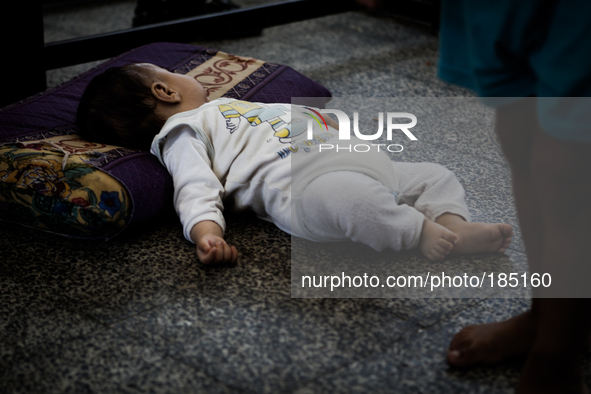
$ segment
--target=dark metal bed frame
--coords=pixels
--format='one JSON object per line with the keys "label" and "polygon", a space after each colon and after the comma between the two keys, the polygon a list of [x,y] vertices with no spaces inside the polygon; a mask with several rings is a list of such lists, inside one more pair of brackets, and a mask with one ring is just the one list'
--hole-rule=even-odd
{"label": "dark metal bed frame", "polygon": [[[0,8],[10,10],[4,15],[7,23],[0,24],[0,30],[4,44],[0,69],[5,88],[0,98],[0,107],[16,102],[46,89],[46,70],[59,68],[87,62],[110,58],[136,47],[156,41],[166,41],[186,43],[216,36],[204,32],[231,31],[237,35],[242,31],[252,30],[252,21],[256,19],[256,28],[260,29],[353,10],[359,8],[353,0],[285,0],[280,2],[187,18],[97,35],[49,43],[44,43],[42,4],[41,0],[26,1],[22,0],[14,0]],[[432,24],[434,19],[433,1],[425,0],[395,1],[397,14]],[[280,14],[281,18],[264,17]]]}

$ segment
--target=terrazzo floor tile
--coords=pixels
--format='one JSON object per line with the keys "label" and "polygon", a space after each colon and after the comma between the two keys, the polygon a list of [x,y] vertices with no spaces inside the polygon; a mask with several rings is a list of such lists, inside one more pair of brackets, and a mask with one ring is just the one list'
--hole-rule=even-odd
{"label": "terrazzo floor tile", "polygon": [[[195,250],[193,245],[189,246],[185,259],[172,281],[179,295],[185,297],[202,293],[219,295],[219,297],[240,298],[246,294],[257,299],[263,299],[275,294],[281,297],[289,297],[290,265],[290,236],[278,229],[272,224],[259,219],[253,214],[228,214],[227,219],[227,225],[226,238],[229,244],[236,246],[239,252],[239,258],[238,263],[233,265],[211,266],[203,265],[194,261]],[[265,248],[265,253],[261,253],[261,247]]]}
{"label": "terrazzo floor tile", "polygon": [[388,311],[365,300],[294,300],[289,298],[251,301],[244,299],[219,298],[215,295],[202,294],[200,298],[186,298],[140,315],[119,324],[118,328],[137,338],[143,343],[150,344],[157,350],[203,370],[232,386],[251,392],[278,392],[289,391],[309,380],[334,371],[353,361],[380,352],[407,333],[416,331],[416,325],[397,318]]}
{"label": "terrazzo floor tile", "polygon": [[[391,60],[389,56],[385,55],[371,60],[377,63],[375,68],[369,68],[361,66],[362,62],[360,60],[358,70],[353,69],[350,74],[348,70],[344,70],[340,72],[332,67],[322,68],[306,74],[305,75],[321,83],[325,86],[335,95],[343,96],[353,91],[357,94],[373,97],[408,96],[426,97],[439,96],[443,96],[451,90],[452,94],[463,95],[470,94],[464,90],[457,89],[457,92],[452,88],[444,84],[430,84],[417,80],[403,76],[392,75],[392,73],[385,72],[382,67],[377,65],[380,62],[387,62]],[[420,61],[429,62],[426,59]],[[434,57],[430,62],[435,61]],[[363,73],[359,72],[363,69]]]}
{"label": "terrazzo floor tile", "polygon": [[404,150],[399,153],[390,153],[391,160],[405,162],[428,162],[440,164],[454,173],[458,179],[464,186],[473,183],[481,181],[492,176],[496,175],[505,168],[502,164],[495,163],[467,154],[446,146],[431,144],[425,141],[411,141],[402,143]]}
{"label": "terrazzo floor tile", "polygon": [[441,112],[453,109],[457,104],[457,99],[442,97],[424,97],[402,96],[383,96],[371,97],[363,96],[353,92],[347,95],[339,96],[333,95],[326,108],[330,108],[341,109],[349,114],[351,121],[353,112],[358,112],[362,132],[365,130],[364,123],[370,124],[371,123],[376,126],[368,125],[369,134],[373,134],[377,128],[378,112],[409,112],[417,116],[418,123],[424,117],[434,117]]}
{"label": "terrazzo floor tile", "polygon": [[17,354],[10,363],[0,370],[0,380],[3,392],[18,393],[91,393],[95,392],[110,393],[167,393],[196,392],[219,393],[235,393],[240,391],[228,386],[198,369],[161,354],[142,344],[113,330],[104,330],[89,335],[80,337],[58,346],[42,346],[34,351]]}
{"label": "terrazzo floor tile", "polygon": [[180,229],[173,227],[156,227],[152,233],[136,233],[107,243],[87,241],[83,242],[18,228],[6,235],[0,242],[10,244],[17,241],[24,246],[20,248],[7,247],[5,252],[4,275],[19,285],[33,287],[38,286],[53,289],[56,297],[74,313],[91,316],[104,323],[108,323],[163,303],[173,299],[176,295],[173,279],[177,275],[179,264],[187,255],[193,256],[194,251],[183,253],[183,249],[189,247],[184,241],[181,235],[169,238],[170,242],[160,243],[155,240],[165,238],[172,231],[180,233]]}
{"label": "terrazzo floor tile", "polygon": [[326,375],[295,392],[299,394],[318,393],[324,392],[347,393],[443,393],[513,393],[518,380],[520,368],[520,363],[506,363],[491,367],[476,368],[468,370],[458,370],[450,368],[445,360],[445,352],[454,334],[465,325],[503,320],[526,310],[530,303],[526,300],[504,300],[490,299],[479,303],[476,307],[467,309],[450,320],[421,331],[407,340],[395,343],[386,351],[352,364],[331,375]]}
{"label": "terrazzo floor tile", "polygon": [[40,345],[60,343],[81,335],[97,330],[103,326],[83,315],[71,312],[69,308],[72,304],[58,295],[56,288],[50,288],[46,286],[26,286],[4,280],[0,285],[0,364],[5,367],[10,363],[12,356],[22,350],[34,350]]}
{"label": "terrazzo floor tile", "polygon": [[380,305],[383,308],[389,310],[398,317],[413,322],[418,325],[423,329],[430,327],[453,316],[482,302],[484,300],[477,298],[384,298],[372,300],[376,305]]}
{"label": "terrazzo floor tile", "polygon": [[[423,29],[393,24],[391,18],[377,18],[361,12],[347,12],[316,19],[307,20],[283,26],[270,27],[264,30],[262,36],[241,38],[229,40],[201,40],[195,44],[214,47],[237,55],[241,51],[253,57],[265,56],[264,60],[287,64],[304,73],[316,69],[320,66],[328,66],[335,64],[355,63],[361,56],[370,60],[375,56],[415,47],[431,46],[431,53],[435,53],[437,46],[436,37]],[[318,39],[318,21],[322,22],[322,39]]]}
{"label": "terrazzo floor tile", "polygon": [[110,32],[120,30],[124,28],[130,28],[136,3],[134,0],[120,0],[116,2],[110,1],[108,5],[97,3],[87,4],[83,6],[70,6],[66,10],[62,7],[45,9],[43,17],[44,25],[44,37],[46,43],[102,33]]}
{"label": "terrazzo floor tile", "polygon": [[[167,302],[182,294],[188,294],[205,289],[228,295],[258,288],[261,298],[267,292],[289,293],[289,236],[270,224],[250,215],[237,215],[228,219],[227,241],[239,247],[241,263],[233,267],[205,267],[197,261],[194,245],[185,240],[179,226],[173,225],[153,226],[149,231],[132,233],[108,243],[78,242],[41,233],[31,232],[23,228],[17,228],[1,240],[8,246],[18,238],[27,248],[12,248],[7,246],[3,266],[4,277],[23,287],[52,289],[57,303],[65,304],[74,313],[90,316],[104,323],[109,323]],[[265,246],[267,254],[258,253],[260,246]]]}
{"label": "terrazzo floor tile", "polygon": [[455,104],[452,108],[438,113],[434,116],[425,116],[421,117],[422,122],[416,126],[417,132],[423,140],[435,144],[449,147],[471,156],[483,158],[492,162],[506,165],[506,161],[501,151],[500,145],[494,131],[494,110],[483,105],[478,99],[470,98],[457,98],[450,97],[441,99]]}
{"label": "terrazzo floor tile", "polygon": [[509,168],[498,168],[498,173],[475,183],[466,186],[466,203],[470,210],[472,217],[472,221],[491,223],[508,223],[513,227],[514,235],[510,248],[525,253],[525,248],[517,215],[514,198],[512,192],[511,176]]}

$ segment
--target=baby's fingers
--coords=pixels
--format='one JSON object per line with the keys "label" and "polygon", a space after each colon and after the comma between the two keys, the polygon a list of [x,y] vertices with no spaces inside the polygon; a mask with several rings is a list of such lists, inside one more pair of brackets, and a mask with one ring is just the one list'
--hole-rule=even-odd
{"label": "baby's fingers", "polygon": [[236,263],[238,259],[238,252],[236,247],[235,246],[231,246],[230,251],[231,249],[231,261],[232,263]]}
{"label": "baby's fingers", "polygon": [[219,263],[223,261],[224,251],[224,245],[222,242],[218,241],[217,240],[215,247],[216,248],[215,261],[217,263]]}
{"label": "baby's fingers", "polygon": [[[236,262],[237,258],[237,251],[235,253],[232,251],[237,249],[235,247],[231,247],[226,243],[221,241],[217,241],[215,248],[216,248],[215,261],[217,263],[226,263],[230,262],[232,263]],[[234,259],[234,254],[236,255],[235,257]]]}
{"label": "baby's fingers", "polygon": [[226,244],[225,243],[223,250],[224,248],[223,253],[224,251],[223,261],[227,262],[231,262],[232,260],[232,251],[230,246]]}
{"label": "baby's fingers", "polygon": [[217,254],[217,249],[219,248],[213,247],[208,246],[210,245],[206,245],[202,247],[197,247],[197,254],[200,261],[204,264],[208,264],[214,261]]}
{"label": "baby's fingers", "polygon": [[225,262],[236,263],[238,258],[238,253],[236,247],[225,244],[224,247],[224,254],[223,261]]}
{"label": "baby's fingers", "polygon": [[237,249],[233,246],[229,246],[225,241],[221,240],[213,241],[215,240],[205,240],[197,247],[197,254],[200,261],[204,264],[234,263],[237,261],[238,257]]}

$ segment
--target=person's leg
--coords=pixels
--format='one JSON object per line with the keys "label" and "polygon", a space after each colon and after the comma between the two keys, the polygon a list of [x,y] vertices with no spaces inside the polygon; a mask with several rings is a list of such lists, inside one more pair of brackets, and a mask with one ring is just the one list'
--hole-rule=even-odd
{"label": "person's leg", "polygon": [[[552,273],[554,293],[535,292],[533,296],[570,295],[560,291],[588,289],[588,263],[591,259],[591,252],[587,246],[591,233],[589,223],[591,219],[591,181],[588,172],[591,167],[590,143],[569,143],[550,138],[538,127],[534,100],[527,101],[498,111],[497,126],[503,148],[512,167],[515,197],[531,273]],[[591,323],[588,313],[591,303],[589,299],[567,299],[533,298],[531,310],[506,321],[467,327],[455,335],[448,352],[448,360],[452,365],[463,366],[493,363],[515,356],[528,356],[520,384],[520,392],[587,392],[581,377],[579,358],[582,345],[587,342]]]}
{"label": "person's leg", "polygon": [[518,392],[523,393],[541,394],[546,393],[588,393],[583,378],[581,367],[581,356],[583,345],[587,343],[591,324],[591,319],[588,312],[591,306],[591,300],[587,298],[577,299],[566,299],[538,298],[539,311],[536,321],[535,340],[527,358],[520,381]]}
{"label": "person's leg", "polygon": [[520,388],[521,392],[541,393],[584,392],[580,362],[581,347],[587,342],[591,325],[589,289],[591,250],[587,245],[591,237],[591,178],[589,174],[591,167],[591,142],[568,142],[556,139],[540,132],[534,145],[532,156],[532,177],[533,189],[537,192],[541,219],[544,227],[544,238],[541,246],[542,254],[538,272],[552,274],[552,288],[547,292],[542,292],[541,296],[566,297],[579,297],[583,298],[539,299],[539,315],[537,319],[537,333],[523,373]]}
{"label": "person's leg", "polygon": [[408,163],[398,162],[393,164],[394,169],[399,175],[399,183],[398,187],[400,191],[399,202],[409,204],[430,219],[443,226],[457,235],[458,239],[451,253],[458,254],[504,252],[511,242],[513,231],[510,225],[502,223],[491,224],[470,222],[470,215],[464,201],[465,195],[463,187],[452,172],[440,165],[432,163]]}
{"label": "person's leg", "polygon": [[[524,99],[519,102],[497,109],[495,129],[503,150],[512,170],[513,190],[517,212],[531,272],[537,271],[541,263],[541,248],[544,238],[543,225],[539,212],[538,194],[534,192],[531,172],[533,147],[538,131],[531,126],[537,124],[536,118],[535,103],[534,99]],[[448,351],[448,361],[454,366],[466,366],[495,363],[517,356],[526,356],[533,344],[536,326],[535,319],[538,309],[538,300],[534,298],[530,310],[509,320],[466,327],[454,336]]]}
{"label": "person's leg", "polygon": [[320,239],[331,240],[349,240],[365,244],[379,251],[388,248],[398,251],[418,247],[427,258],[437,261],[449,253],[457,237],[447,229],[426,218],[422,213],[407,205],[398,205],[395,198],[382,183],[366,175],[350,171],[340,171],[325,174],[315,179],[304,189],[301,199],[301,209],[303,222],[310,232]]}

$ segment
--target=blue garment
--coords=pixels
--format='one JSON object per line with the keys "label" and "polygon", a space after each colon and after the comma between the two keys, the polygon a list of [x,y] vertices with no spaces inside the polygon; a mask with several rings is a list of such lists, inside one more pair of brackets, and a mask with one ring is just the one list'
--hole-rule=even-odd
{"label": "blue garment", "polygon": [[[472,89],[488,104],[496,107],[504,105],[523,97],[537,96],[539,120],[545,131],[556,138],[574,141],[591,141],[591,93],[591,0],[442,0],[442,12],[439,75],[443,80]],[[582,97],[579,99],[562,99],[566,97]]]}

